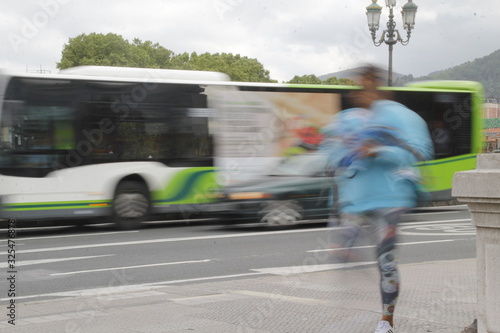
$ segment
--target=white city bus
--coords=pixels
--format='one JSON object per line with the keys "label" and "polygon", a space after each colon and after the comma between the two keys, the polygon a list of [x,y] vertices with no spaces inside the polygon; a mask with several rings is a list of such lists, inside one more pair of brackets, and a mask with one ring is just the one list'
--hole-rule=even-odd
{"label": "white city bus", "polygon": [[[121,229],[134,228],[149,216],[157,213],[214,211],[230,205],[210,205],[217,193],[216,188],[257,177],[287,156],[313,150],[321,140],[320,128],[329,123],[336,112],[351,107],[350,92],[359,87],[231,82],[225,73],[86,66],[65,70],[53,75],[0,73],[0,219],[42,220],[78,218],[102,221],[109,216]],[[433,135],[436,160],[419,164],[428,189],[435,201],[451,200],[452,177],[455,172],[474,169],[477,154],[482,151],[482,86],[476,82],[450,81],[433,81],[390,89],[394,99],[416,111],[426,120]]]}
{"label": "white city bus", "polygon": [[210,85],[230,80],[225,74],[212,72],[83,66],[65,70],[57,74],[17,74],[0,71],[0,218],[20,220],[85,219],[112,217],[117,226],[124,229],[134,228],[150,214],[198,210],[211,200],[209,194],[215,184],[212,113],[206,91],[212,89]]}

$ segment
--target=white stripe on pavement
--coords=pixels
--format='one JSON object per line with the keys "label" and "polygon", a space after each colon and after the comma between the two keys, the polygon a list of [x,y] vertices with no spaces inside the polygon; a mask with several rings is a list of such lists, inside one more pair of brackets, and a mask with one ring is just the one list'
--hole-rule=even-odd
{"label": "white stripe on pavement", "polygon": [[[29,260],[17,260],[15,263],[15,267],[32,265],[43,264],[59,262],[77,260],[90,259],[104,257],[113,256],[116,254],[109,254],[105,255],[88,256],[80,257],[75,257],[59,258],[51,259]],[[0,268],[4,268],[9,267],[9,263],[0,263]]]}
{"label": "white stripe on pavement", "polygon": [[[172,238],[150,239],[146,239],[134,241],[103,243],[79,245],[47,248],[41,248],[25,250],[17,250],[16,253],[35,253],[55,251],[62,251],[78,249],[85,249],[103,247],[121,246],[140,245],[159,243],[206,240],[243,237],[266,236],[270,236],[278,234],[286,234],[325,231],[329,228],[315,228],[304,230],[300,229],[294,230],[270,231],[222,235],[201,236]],[[8,253],[6,252],[0,252],[0,255]]]}
{"label": "white stripe on pavement", "polygon": [[[416,245],[433,243],[452,242],[458,240],[466,240],[464,239],[454,239],[456,240],[450,239],[446,240],[426,241],[414,242],[400,243],[396,243],[396,247],[397,246]],[[339,250],[342,250],[342,248],[337,249],[333,248],[330,248],[326,249],[321,249],[311,250],[305,251],[309,253],[324,252],[331,252]],[[365,245],[367,246],[362,246],[352,247],[349,249],[359,249],[370,248],[374,248],[377,246],[373,245]]]}
{"label": "white stripe on pavement", "polygon": [[[138,245],[173,242],[206,240],[243,237],[266,236],[270,236],[278,234],[286,234],[325,231],[338,229],[343,227],[335,227],[331,228],[321,228],[289,230],[256,232],[235,234],[223,235],[200,236],[171,238],[154,239],[131,241],[121,242],[103,243],[79,245],[47,248],[41,248],[25,250],[17,250],[16,254],[25,253],[35,253],[57,251],[61,251],[105,247]],[[440,223],[447,223],[469,221],[471,219],[458,219],[456,220],[433,221],[425,222],[419,222],[401,223],[400,226],[409,225]],[[5,250],[4,252],[0,252],[0,256],[8,253]]]}
{"label": "white stripe on pavement", "polygon": [[331,264],[309,265],[296,266],[282,267],[269,268],[255,269],[250,270],[254,271],[266,274],[281,275],[291,275],[331,270],[341,269],[354,267],[371,265],[377,263],[374,261],[370,262],[357,262],[341,263]]}
{"label": "white stripe on pavement", "polygon": [[444,220],[430,221],[410,222],[402,222],[397,226],[403,227],[401,226],[412,225],[431,224],[449,223],[460,222],[471,222],[471,218],[467,218],[469,219],[464,219]]}
{"label": "white stripe on pavement", "polygon": [[77,271],[60,273],[54,273],[49,275],[51,276],[55,276],[70,275],[86,273],[97,272],[117,270],[132,269],[150,267],[160,266],[175,265],[181,264],[198,263],[209,262],[213,260],[207,259],[203,259],[205,260],[183,261],[177,262],[159,263],[143,265],[127,266],[108,268],[88,270]]}
{"label": "white stripe on pavement", "polygon": [[[21,237],[13,239],[12,240],[20,241],[21,240],[35,240],[44,239],[65,238],[77,237],[90,236],[110,235],[114,234],[133,233],[137,233],[140,231],[138,230],[135,230],[131,231],[127,231],[107,232],[97,233],[75,234],[68,235],[50,236],[31,237],[27,237],[21,238]],[[0,242],[6,242],[9,240],[7,239],[2,239],[4,240],[0,240]]]}

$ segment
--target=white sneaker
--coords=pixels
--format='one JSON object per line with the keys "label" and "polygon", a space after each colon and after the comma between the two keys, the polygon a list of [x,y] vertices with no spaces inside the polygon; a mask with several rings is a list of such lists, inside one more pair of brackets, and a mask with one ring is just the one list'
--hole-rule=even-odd
{"label": "white sneaker", "polygon": [[375,333],[394,333],[396,332],[393,327],[392,328],[388,321],[380,321],[378,325],[378,327]]}

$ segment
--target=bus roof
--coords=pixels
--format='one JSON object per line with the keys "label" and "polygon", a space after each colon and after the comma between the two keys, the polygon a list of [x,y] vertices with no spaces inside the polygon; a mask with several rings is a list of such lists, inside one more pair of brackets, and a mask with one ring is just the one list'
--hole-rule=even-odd
{"label": "bus roof", "polygon": [[96,66],[79,66],[61,70],[59,73],[64,74],[88,76],[110,77],[123,78],[143,78],[147,77],[155,79],[179,81],[230,81],[229,76],[223,73],[210,71],[179,70],[167,69],[138,68],[128,67]]}
{"label": "bus roof", "polygon": [[[359,86],[326,85],[310,84],[271,83],[253,82],[244,82],[232,81],[228,75],[220,72],[187,70],[161,69],[105,66],[78,66],[62,70],[55,74],[49,74],[14,72],[0,68],[0,75],[30,78],[67,79],[109,81],[132,82],[145,81],[169,83],[194,84],[239,87],[297,88],[321,89],[359,89]],[[467,91],[482,92],[483,90],[481,83],[473,81],[445,80],[437,80],[435,81],[421,81],[409,83],[402,87],[381,87],[382,89],[399,90],[413,90],[450,91]]]}
{"label": "bus roof", "polygon": [[207,71],[181,70],[122,67],[102,66],[78,66],[62,70],[55,74],[13,72],[8,70],[1,69],[0,74],[10,77],[39,78],[56,79],[66,79],[89,80],[131,82],[144,81],[193,84],[230,83],[230,77],[224,73]]}
{"label": "bus roof", "polygon": [[[451,80],[439,80],[431,81],[417,81],[409,83],[403,86],[397,86],[393,87],[381,86],[380,89],[386,90],[417,91],[439,91],[472,92],[481,93],[483,90],[483,85],[479,82],[473,81]],[[272,83],[246,82],[231,82],[231,85],[238,87],[257,87],[280,88],[327,89],[360,89],[363,88],[359,86],[335,85],[307,84]]]}
{"label": "bus roof", "polygon": [[484,90],[482,84],[476,81],[454,80],[429,80],[427,81],[421,81],[409,83],[404,87],[417,88],[423,88],[445,90],[451,90],[478,91]]}

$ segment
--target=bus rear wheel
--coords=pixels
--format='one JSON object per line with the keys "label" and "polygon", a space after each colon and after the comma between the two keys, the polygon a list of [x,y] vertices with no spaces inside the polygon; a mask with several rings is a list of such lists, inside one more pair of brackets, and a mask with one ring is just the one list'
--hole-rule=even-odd
{"label": "bus rear wheel", "polygon": [[113,201],[114,221],[117,228],[121,230],[129,230],[138,228],[144,220],[148,217],[150,209],[149,191],[144,183],[135,181],[122,181],[116,188]]}

